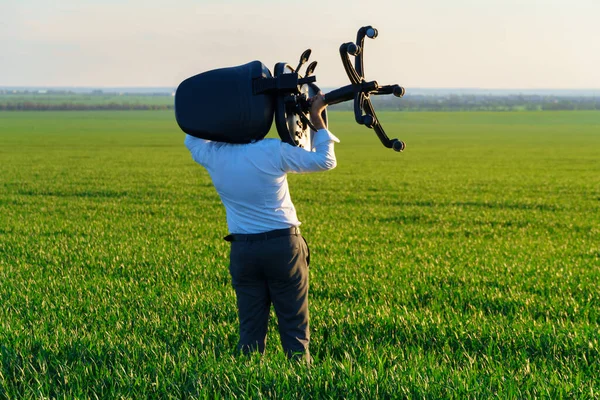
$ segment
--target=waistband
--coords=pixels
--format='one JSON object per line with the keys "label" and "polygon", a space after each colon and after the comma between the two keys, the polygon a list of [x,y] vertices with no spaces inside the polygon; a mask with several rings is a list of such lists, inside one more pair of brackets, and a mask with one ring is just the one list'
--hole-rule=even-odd
{"label": "waistband", "polygon": [[253,234],[230,234],[223,238],[228,242],[241,241],[256,241],[267,240],[279,237],[285,236],[300,235],[300,231],[299,227],[290,227],[292,228],[279,229],[261,233]]}

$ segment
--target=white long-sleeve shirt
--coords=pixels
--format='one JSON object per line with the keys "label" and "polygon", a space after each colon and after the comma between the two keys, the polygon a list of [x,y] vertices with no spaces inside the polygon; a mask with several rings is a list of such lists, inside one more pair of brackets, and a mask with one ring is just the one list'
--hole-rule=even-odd
{"label": "white long-sleeve shirt", "polygon": [[330,170],[336,167],[336,160],[334,149],[334,142],[339,142],[338,138],[325,129],[321,129],[313,136],[313,151],[308,151],[302,148],[292,146],[278,139],[264,139],[250,144],[232,144],[205,140],[186,135],[185,144],[195,161],[206,168],[225,207],[229,232],[237,234],[252,234],[287,228],[300,225],[289,191],[287,179],[287,172],[302,173]]}

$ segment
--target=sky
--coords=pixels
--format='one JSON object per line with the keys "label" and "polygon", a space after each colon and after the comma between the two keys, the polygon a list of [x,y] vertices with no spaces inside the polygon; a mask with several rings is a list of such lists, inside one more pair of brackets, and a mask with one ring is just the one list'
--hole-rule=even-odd
{"label": "sky", "polygon": [[0,86],[89,87],[175,87],[186,78],[204,71],[260,60],[272,70],[276,62],[285,61],[295,67],[303,50],[312,48],[311,60],[318,60],[317,83],[322,87],[334,87],[349,84],[338,54],[340,44],[355,40],[357,29],[370,24],[379,30],[378,39],[366,41],[364,50],[366,78],[384,84],[396,83],[408,87],[420,88],[561,89],[599,89],[600,82],[600,0],[314,0],[292,1],[260,0],[251,1],[231,0],[0,0]]}

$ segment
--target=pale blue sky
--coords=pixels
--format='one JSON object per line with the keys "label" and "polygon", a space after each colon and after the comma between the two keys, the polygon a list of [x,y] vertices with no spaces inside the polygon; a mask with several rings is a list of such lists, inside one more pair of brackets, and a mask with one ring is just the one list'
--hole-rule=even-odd
{"label": "pale blue sky", "polygon": [[410,87],[522,88],[600,88],[600,0],[342,0],[262,1],[222,0],[0,0],[0,86],[174,86],[187,77],[206,70],[245,63],[257,59],[265,63],[271,70],[276,62],[285,61],[295,65],[301,52],[308,47],[313,49],[313,59],[319,62],[316,72],[320,86],[331,87],[347,84],[347,79],[339,59],[338,48],[342,42],[354,40],[358,27],[369,24],[379,29],[377,40],[367,42],[365,60],[367,77],[384,84],[397,83]]}

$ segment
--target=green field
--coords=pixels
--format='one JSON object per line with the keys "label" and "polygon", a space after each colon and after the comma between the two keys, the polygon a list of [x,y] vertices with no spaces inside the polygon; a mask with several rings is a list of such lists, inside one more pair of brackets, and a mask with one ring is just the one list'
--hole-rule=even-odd
{"label": "green field", "polygon": [[600,398],[600,112],[438,113],[389,113],[381,116],[389,133],[408,142],[402,155],[384,148],[372,132],[355,124],[351,113],[330,113],[330,128],[342,141],[336,148],[338,167],[328,173],[289,176],[291,192],[312,253],[311,284],[312,368],[285,360],[273,323],[265,357],[236,358],[237,324],[235,298],[228,272],[225,212],[206,172],[191,160],[171,112],[153,112],[0,112],[0,399],[41,398],[465,398]]}

